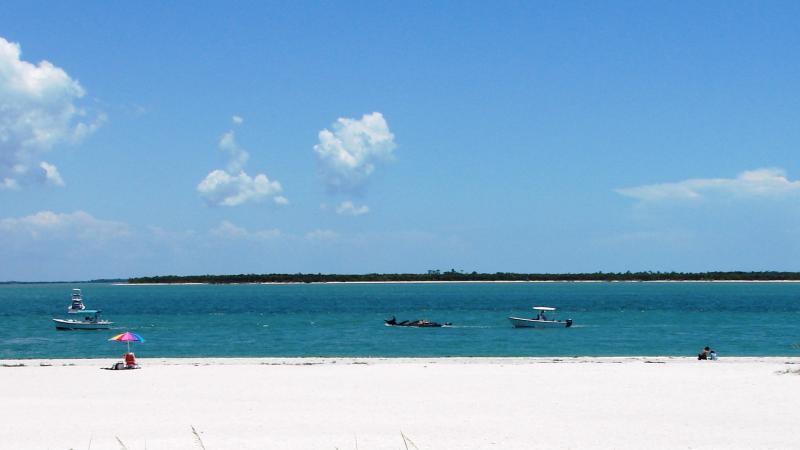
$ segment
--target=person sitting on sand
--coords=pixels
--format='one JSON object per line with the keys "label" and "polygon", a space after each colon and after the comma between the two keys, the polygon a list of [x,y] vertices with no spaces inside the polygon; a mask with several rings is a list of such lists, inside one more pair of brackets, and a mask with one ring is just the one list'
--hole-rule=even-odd
{"label": "person sitting on sand", "polygon": [[707,345],[699,355],[698,353],[698,360],[707,360],[709,355],[710,349]]}
{"label": "person sitting on sand", "polygon": [[708,356],[709,359],[712,360],[717,360],[717,352],[713,350],[710,350]]}
{"label": "person sitting on sand", "polygon": [[132,352],[128,352],[123,355],[123,356],[126,366],[130,368],[137,367],[135,356]]}

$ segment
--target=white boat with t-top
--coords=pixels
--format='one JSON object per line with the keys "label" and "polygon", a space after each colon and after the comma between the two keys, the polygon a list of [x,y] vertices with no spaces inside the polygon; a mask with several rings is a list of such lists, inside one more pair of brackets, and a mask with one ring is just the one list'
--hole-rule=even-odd
{"label": "white boat with t-top", "polygon": [[566,328],[571,327],[573,322],[572,319],[560,320],[555,320],[553,317],[557,308],[544,306],[536,306],[532,308],[538,312],[536,317],[532,318],[512,317],[507,317],[514,327],[519,328]]}
{"label": "white boat with t-top", "polygon": [[63,330],[96,330],[109,329],[113,323],[107,320],[101,319],[99,310],[89,310],[85,309],[79,312],[82,319],[76,319],[72,318],[68,319],[60,319],[54,318],[52,319],[55,324],[56,329]]}

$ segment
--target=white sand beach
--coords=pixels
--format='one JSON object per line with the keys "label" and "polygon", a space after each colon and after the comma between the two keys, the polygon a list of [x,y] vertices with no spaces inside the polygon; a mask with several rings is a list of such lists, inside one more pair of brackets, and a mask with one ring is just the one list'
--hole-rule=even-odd
{"label": "white sand beach", "polygon": [[797,408],[800,401],[800,358],[723,358],[715,362],[681,358],[620,357],[616,358],[460,358],[402,359],[298,358],[274,359],[140,359],[142,370],[107,371],[113,360],[0,360],[0,449],[120,449],[122,444],[129,449],[201,449],[191,427],[195,428],[206,449],[405,449],[401,432],[410,439],[407,448],[432,449],[800,449]]}

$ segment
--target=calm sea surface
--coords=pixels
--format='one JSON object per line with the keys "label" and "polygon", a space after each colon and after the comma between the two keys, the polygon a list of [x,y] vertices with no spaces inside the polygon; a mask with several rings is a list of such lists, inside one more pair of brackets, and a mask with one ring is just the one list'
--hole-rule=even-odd
{"label": "calm sea surface", "polygon": [[[695,355],[707,344],[721,355],[800,356],[800,283],[451,283],[447,284],[348,284],[136,286],[97,284],[0,285],[0,358],[118,358],[125,346],[106,339],[128,329],[142,334],[147,341],[134,347],[139,357],[236,356],[460,356]],[[102,309],[106,318],[115,322],[114,329],[102,331],[56,331],[50,318],[65,316],[72,288],[82,288],[85,303],[89,309]],[[506,317],[510,315],[531,316],[533,304],[559,307],[558,318],[573,318],[575,325],[569,329],[513,329]],[[427,329],[386,327],[382,320],[395,315],[398,320],[417,319],[454,323],[454,327]]]}

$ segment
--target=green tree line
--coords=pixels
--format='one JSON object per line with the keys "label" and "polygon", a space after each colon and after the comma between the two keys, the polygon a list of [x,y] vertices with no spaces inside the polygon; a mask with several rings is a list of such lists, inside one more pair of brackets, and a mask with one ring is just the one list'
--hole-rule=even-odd
{"label": "green tree line", "polygon": [[741,271],[715,272],[606,272],[584,273],[514,273],[510,272],[480,273],[474,272],[468,273],[452,270],[444,272],[432,271],[424,274],[404,273],[338,274],[305,273],[285,274],[196,275],[182,276],[173,275],[129,278],[128,282],[133,284],[154,283],[168,284],[173,283],[198,283],[221,284],[248,283],[313,283],[336,282],[403,282],[426,281],[603,281],[611,282],[618,281],[767,281],[800,280],[800,272],[784,272],[772,271],[750,272]]}

